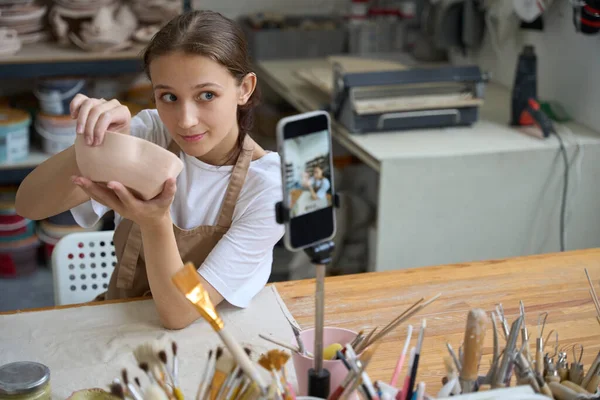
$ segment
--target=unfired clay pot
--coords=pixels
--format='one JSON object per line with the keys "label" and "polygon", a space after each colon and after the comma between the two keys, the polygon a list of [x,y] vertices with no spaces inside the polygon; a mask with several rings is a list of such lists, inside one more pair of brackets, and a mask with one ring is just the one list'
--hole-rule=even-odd
{"label": "unfired clay pot", "polygon": [[138,197],[145,200],[152,199],[162,192],[165,180],[177,177],[183,168],[183,162],[171,152],[149,141],[125,134],[107,131],[102,144],[98,146],[90,146],[86,144],[84,135],[77,135],[75,142],[76,161],[82,176],[98,183],[107,183],[111,181],[118,181],[128,188]]}

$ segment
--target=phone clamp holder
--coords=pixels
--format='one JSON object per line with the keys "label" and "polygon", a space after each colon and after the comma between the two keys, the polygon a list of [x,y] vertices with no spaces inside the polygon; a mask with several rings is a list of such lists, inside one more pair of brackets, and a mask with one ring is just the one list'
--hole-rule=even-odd
{"label": "phone clamp holder", "polygon": [[[323,368],[323,338],[324,316],[324,283],[326,267],[332,260],[332,254],[336,244],[331,240],[327,240],[303,249],[316,269],[315,312],[314,349],[314,361],[313,366],[308,373],[308,396],[325,399],[329,397],[330,387],[330,373],[327,369]],[[276,219],[278,223],[282,224],[289,221],[290,211],[280,202],[276,203]],[[340,201],[336,192],[332,196],[333,208],[339,208]]]}

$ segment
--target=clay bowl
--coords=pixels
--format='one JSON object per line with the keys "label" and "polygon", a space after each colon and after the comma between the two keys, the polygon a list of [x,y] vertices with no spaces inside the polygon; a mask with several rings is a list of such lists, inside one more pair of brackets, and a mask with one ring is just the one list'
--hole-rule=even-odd
{"label": "clay bowl", "polygon": [[116,133],[107,131],[102,144],[98,146],[88,146],[83,135],[77,135],[75,142],[76,159],[81,175],[95,182],[105,184],[111,181],[118,181],[128,188],[139,198],[146,200],[152,199],[162,192],[165,180],[177,177],[183,168],[183,163],[177,156],[165,149],[149,141],[125,134]]}

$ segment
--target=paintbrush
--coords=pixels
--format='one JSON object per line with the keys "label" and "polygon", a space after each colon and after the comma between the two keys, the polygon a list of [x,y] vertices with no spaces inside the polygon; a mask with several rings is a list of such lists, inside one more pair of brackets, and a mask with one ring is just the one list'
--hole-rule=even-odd
{"label": "paintbrush", "polygon": [[395,387],[401,372],[410,343],[413,327],[412,325],[408,325],[407,332],[407,336],[405,340],[405,343],[400,356],[397,363],[391,380],[390,385]]}
{"label": "paintbrush", "polygon": [[126,369],[122,369],[122,375],[123,383],[127,391],[134,400],[143,400],[142,396],[137,390],[134,385],[130,382],[128,377],[128,373]]}
{"label": "paintbrush", "polygon": [[172,368],[172,374],[174,382],[174,387],[179,387],[178,376],[178,359],[177,355],[178,351],[178,346],[177,344],[174,340],[171,345],[173,355]]}
{"label": "paintbrush", "polygon": [[110,393],[114,396],[122,400],[126,399],[125,398],[124,390],[122,386],[118,380],[114,380],[110,385]]}
{"label": "paintbrush", "polygon": [[368,344],[366,344],[365,348],[372,345],[386,335],[395,328],[395,327],[404,322],[414,315],[419,312],[439,298],[441,296],[441,292],[429,300],[421,304],[418,304],[422,301],[419,301],[411,306],[408,310],[403,313],[401,318],[397,318],[391,326],[385,331],[383,330],[373,337]]}
{"label": "paintbrush", "polygon": [[407,373],[404,380],[402,390],[397,394],[396,400],[411,400],[406,396],[408,396],[409,388],[411,373],[413,367],[416,351],[416,347],[412,347],[410,351],[409,363]]}
{"label": "paintbrush", "polygon": [[163,370],[163,365],[159,357],[159,354],[161,350],[161,345],[156,341],[151,341],[142,344],[136,347],[133,352],[135,358],[139,366],[148,376],[152,384],[153,383],[157,383],[165,392],[171,398],[171,393],[165,381],[165,374]]}
{"label": "paintbrush", "polygon": [[[196,396],[196,400],[204,400],[209,384],[213,379],[215,362],[214,361],[218,354],[220,358],[219,352],[222,352],[222,350],[219,346],[216,351],[209,350],[208,357],[202,376],[201,382],[198,389]],[[214,353],[215,357],[212,357]]]}
{"label": "paintbrush", "polygon": [[163,369],[165,373],[169,378],[171,385],[174,397],[178,400],[183,400],[183,395],[180,389],[176,386],[174,377],[171,371],[169,371],[168,364],[168,360],[166,351],[162,350],[158,352],[158,356],[163,365]]}
{"label": "paintbrush", "polygon": [[405,315],[424,301],[424,298],[421,298],[410,306],[409,308],[405,310],[399,315],[387,324],[381,331],[385,334],[391,330],[396,326],[396,322],[405,316]]}
{"label": "paintbrush", "polygon": [[302,354],[308,357],[313,357],[313,353],[306,351],[303,354],[300,348],[286,343],[285,342],[259,333],[259,337],[265,340],[294,352],[300,354]]}
{"label": "paintbrush", "polygon": [[258,363],[272,375],[274,381],[277,383],[276,388],[276,395],[283,397],[285,390],[284,385],[283,387],[282,379],[278,372],[281,368],[281,362],[287,362],[287,358],[282,359],[278,350],[272,350],[260,356]]}
{"label": "paintbrush", "polygon": [[[239,342],[233,337],[216,311],[209,297],[208,293],[204,288],[196,269],[192,263],[186,263],[182,269],[173,275],[172,280],[174,284],[196,308],[205,319],[209,322],[212,327],[219,335],[245,373],[254,380],[262,391],[266,392],[267,386],[257,369],[245,352]],[[314,358],[319,360],[319,357]]]}
{"label": "paintbrush", "polygon": [[378,347],[378,344],[365,350],[361,356],[360,359],[361,364],[358,373],[353,374],[354,378],[348,386],[346,386],[339,397],[340,400],[344,400],[348,398],[363,382],[363,377],[366,372],[365,371],[369,364],[374,354]]}
{"label": "paintbrush", "polygon": [[[367,399],[376,399],[378,396],[377,392],[374,387],[373,384],[368,375],[364,370],[359,377],[362,379],[363,384],[366,394]],[[349,357],[349,364],[356,374],[362,366],[362,362],[354,350],[351,346],[347,345],[346,347],[347,353]],[[373,352],[370,352],[369,361],[372,356]]]}
{"label": "paintbrush", "polygon": [[215,365],[214,374],[210,384],[209,391],[209,397],[211,400],[215,400],[221,388],[225,382],[227,378],[231,373],[235,365],[235,361],[230,353],[222,350],[221,352],[217,351],[217,356],[215,361]]}
{"label": "paintbrush", "polygon": [[486,326],[488,318],[485,312],[480,309],[474,309],[469,312],[467,319],[463,345],[464,351],[463,355],[462,368],[459,377],[462,389],[463,389],[463,395],[475,391],[478,375],[479,364],[482,354],[482,349],[486,331]]}
{"label": "paintbrush", "polygon": [[[220,387],[219,391],[216,397],[218,399],[222,399],[224,395],[228,393],[231,386],[238,376],[242,370],[240,365],[236,364],[223,383]],[[251,353],[250,349],[244,346],[244,350],[250,358]]]}
{"label": "paintbrush", "polygon": [[144,392],[144,400],[169,400],[169,398],[161,387],[157,384],[152,384],[148,386]]}
{"label": "paintbrush", "polygon": [[411,400],[414,390],[418,368],[420,356],[422,349],[423,340],[426,327],[426,320],[422,319],[421,329],[419,333],[416,351],[415,352],[413,363],[411,367],[409,384],[407,394],[407,399]]}

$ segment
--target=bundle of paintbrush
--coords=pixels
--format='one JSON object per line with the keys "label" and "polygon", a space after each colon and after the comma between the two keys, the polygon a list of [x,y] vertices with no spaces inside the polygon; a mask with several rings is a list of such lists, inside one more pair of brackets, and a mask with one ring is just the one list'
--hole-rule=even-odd
{"label": "bundle of paintbrush", "polygon": [[[290,356],[288,353],[277,350],[271,350],[257,357],[248,346],[243,349],[249,358],[256,359],[256,363],[251,361],[256,368],[263,368],[271,378],[265,393],[256,385],[255,381],[244,372],[243,368],[226,348],[220,346],[210,350],[204,368],[198,376],[199,380],[195,400],[254,400],[258,399],[281,400],[292,400],[296,398],[292,384],[288,379],[286,371],[286,364]],[[177,363],[177,346],[173,341],[173,362],[169,364],[167,358],[167,352],[161,348],[158,340],[137,346],[133,353],[140,369],[147,378],[148,384],[143,385],[138,376],[130,381],[130,371],[122,370],[122,379],[115,379],[110,386],[110,390],[113,395],[122,399],[141,400],[183,400],[184,396],[179,385]],[[188,398],[195,398],[189,394]]]}
{"label": "bundle of paintbrush", "polygon": [[[219,346],[214,350],[210,350],[208,354],[208,361],[202,374],[195,400],[221,400],[265,398],[279,400],[295,399],[295,394],[286,374],[286,364],[290,356],[284,352],[276,350],[272,350],[260,356],[257,361],[259,366],[265,369],[271,377],[266,393],[262,392],[248,375],[244,373],[242,366],[238,364],[227,349]],[[249,357],[256,358],[249,347],[243,349]]]}
{"label": "bundle of paintbrush", "polygon": [[151,399],[156,400],[183,400],[184,398],[180,388],[178,372],[177,347],[176,341],[171,343],[172,357],[171,363],[169,363],[167,351],[159,341],[152,341],[138,346],[134,349],[133,354],[140,369],[147,377],[150,383],[147,387],[142,387],[140,380],[137,376],[131,382],[129,372],[125,369],[122,370],[122,383],[117,377],[110,386],[111,393],[123,399],[126,397],[135,400]]}

